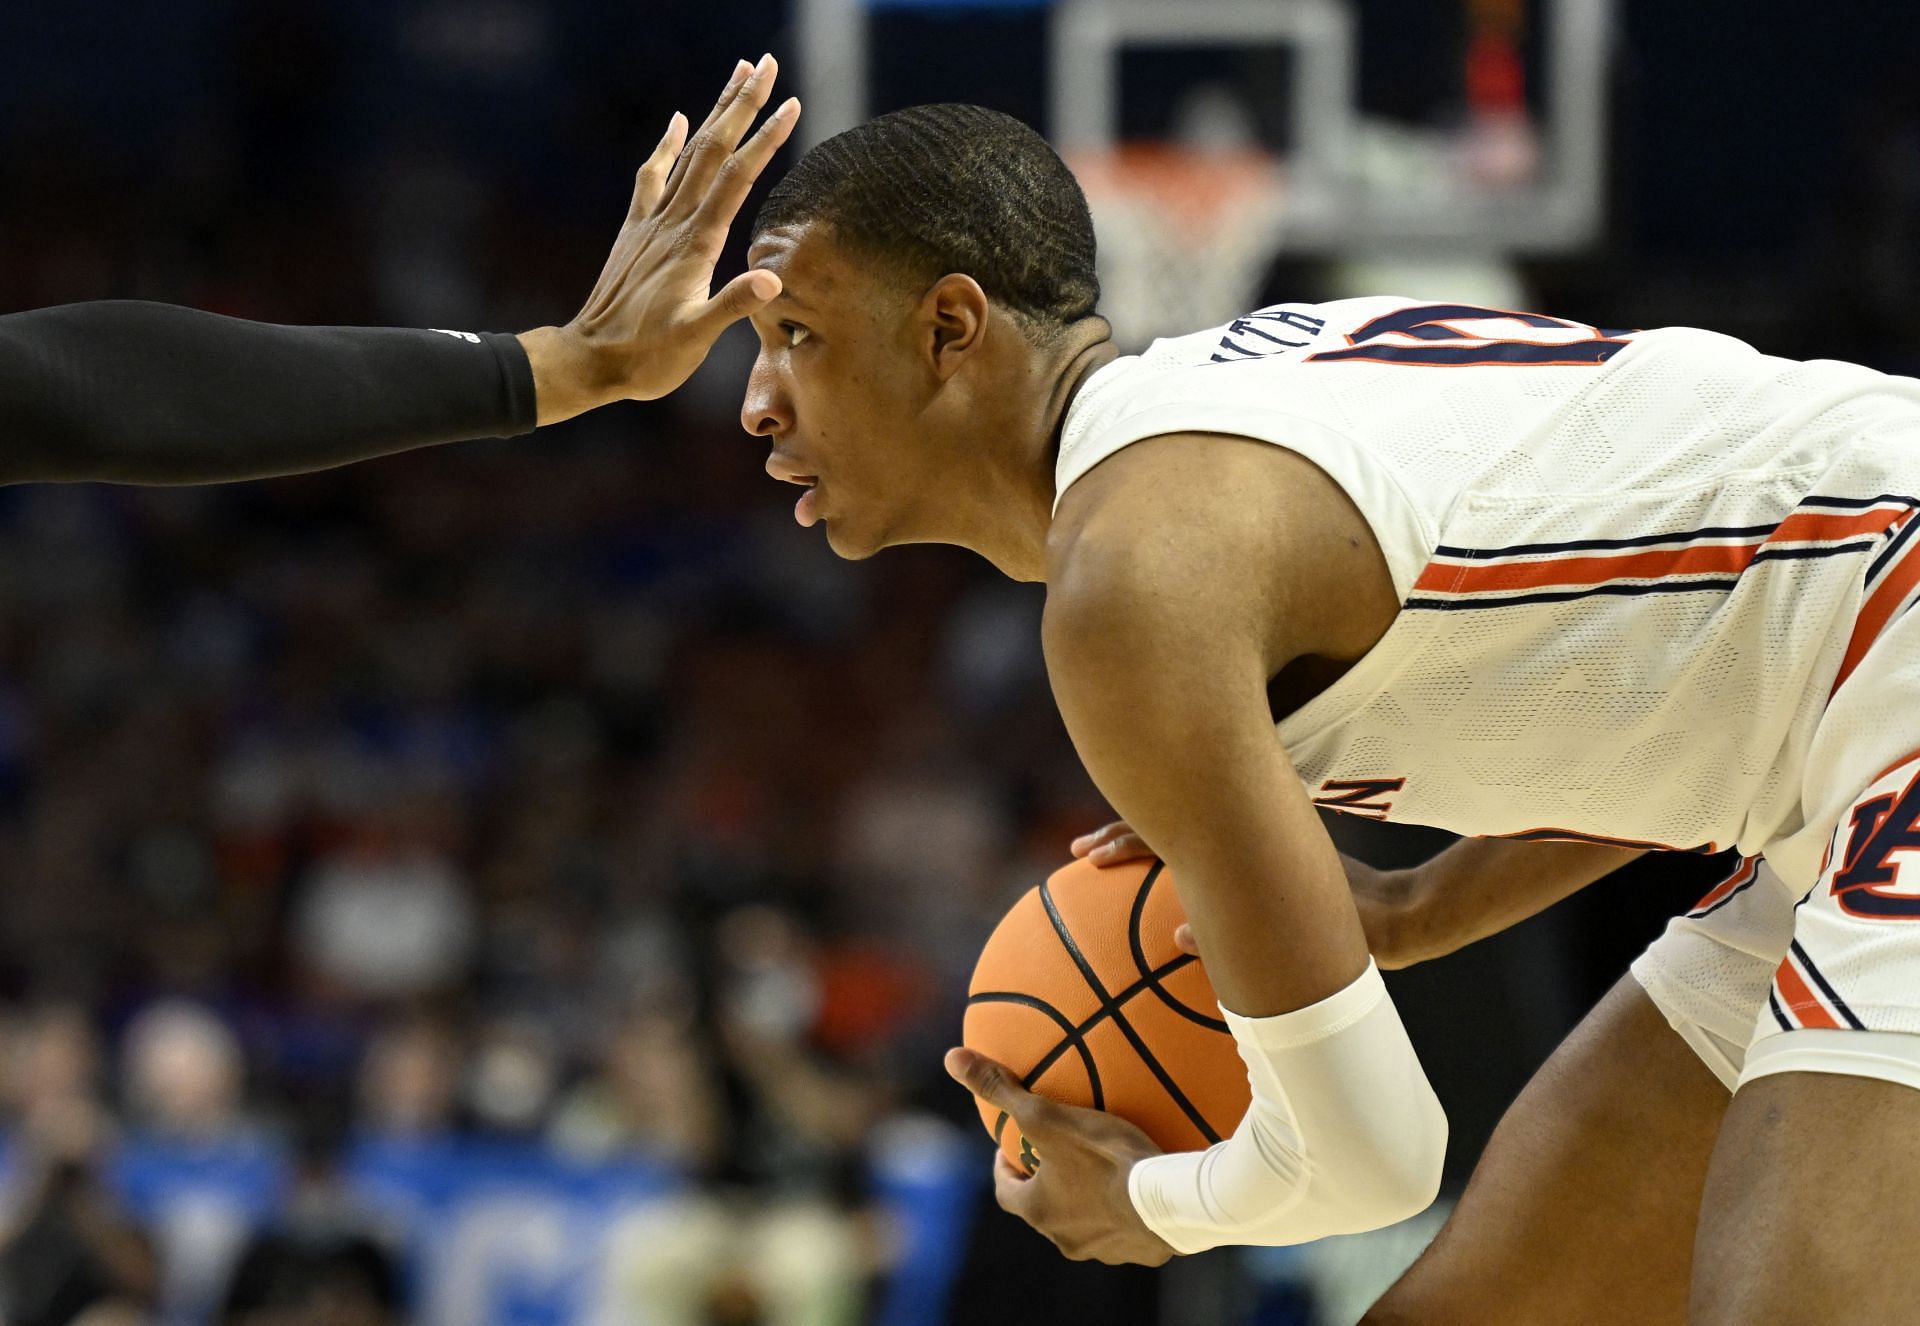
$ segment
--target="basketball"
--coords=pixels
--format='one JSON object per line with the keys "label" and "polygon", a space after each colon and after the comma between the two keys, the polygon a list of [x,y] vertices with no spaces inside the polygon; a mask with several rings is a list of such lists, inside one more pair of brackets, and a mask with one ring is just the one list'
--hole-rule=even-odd
{"label": "basketball", "polygon": [[[1136,1124],[1165,1151],[1199,1150],[1232,1134],[1251,1101],[1246,1072],[1199,960],[1177,949],[1173,932],[1185,919],[1169,874],[1157,860],[1100,868],[1080,860],[1063,868],[1017,902],[989,937],[973,973],[963,1027],[963,1044],[1006,1065],[1031,1092],[1066,1103],[1106,1110]],[[1001,1110],[976,1099],[984,1124],[1009,1159],[1027,1174],[1043,1160]]]}

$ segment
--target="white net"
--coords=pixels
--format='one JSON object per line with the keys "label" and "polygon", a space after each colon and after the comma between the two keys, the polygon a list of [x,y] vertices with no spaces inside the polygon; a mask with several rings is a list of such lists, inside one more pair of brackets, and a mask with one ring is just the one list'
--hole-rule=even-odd
{"label": "white net", "polygon": [[1129,348],[1141,347],[1157,336],[1182,333],[1226,321],[1253,307],[1258,288],[1278,242],[1284,210],[1283,178],[1270,155],[1246,150],[1206,150],[1159,145],[1127,145],[1113,151],[1076,156],[1071,163],[1088,196],[1098,239],[1103,312],[1113,324],[1116,341]]}

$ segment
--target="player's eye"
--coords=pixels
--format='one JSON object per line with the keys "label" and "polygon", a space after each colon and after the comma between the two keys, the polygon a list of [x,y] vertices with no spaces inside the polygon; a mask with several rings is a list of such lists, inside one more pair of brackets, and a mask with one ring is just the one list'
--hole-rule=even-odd
{"label": "player's eye", "polygon": [[806,339],[810,333],[808,328],[789,322],[781,322],[780,327],[781,331],[787,335],[789,347],[796,346]]}

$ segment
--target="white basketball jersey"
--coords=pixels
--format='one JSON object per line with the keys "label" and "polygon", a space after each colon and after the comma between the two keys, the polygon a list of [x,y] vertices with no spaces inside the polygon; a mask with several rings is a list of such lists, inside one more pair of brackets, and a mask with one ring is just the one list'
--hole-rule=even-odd
{"label": "white basketball jersey", "polygon": [[[1802,774],[1829,698],[1920,584],[1920,555],[1910,555],[1920,491],[1920,382],[1841,363],[1783,361],[1725,336],[1686,327],[1619,333],[1533,315],[1388,297],[1269,308],[1214,330],[1161,341],[1092,375],[1069,409],[1057,465],[1058,492],[1124,445],[1184,430],[1248,436],[1307,457],[1347,491],[1377,535],[1404,606],[1387,634],[1332,687],[1280,722],[1279,734],[1317,803],[1341,811],[1478,835],[1587,840],[1701,851],[1807,843]],[[1816,860],[1776,860],[1783,874],[1812,876]]]}

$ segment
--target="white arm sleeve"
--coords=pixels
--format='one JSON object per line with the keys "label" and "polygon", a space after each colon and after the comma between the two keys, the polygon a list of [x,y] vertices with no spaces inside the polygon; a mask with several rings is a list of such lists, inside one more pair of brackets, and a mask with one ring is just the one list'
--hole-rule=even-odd
{"label": "white arm sleeve", "polygon": [[1448,1132],[1444,1112],[1427,1081],[1378,971],[1372,963],[1352,985],[1309,1007],[1275,1017],[1248,1018],[1223,1010],[1251,1078],[1252,1105],[1233,1136],[1205,1151],[1156,1156],[1136,1163],[1129,1175],[1129,1195],[1145,1223],[1179,1253],[1190,1253],[1225,1244],[1291,1244],[1384,1226],[1424,1210],[1437,1194]]}

